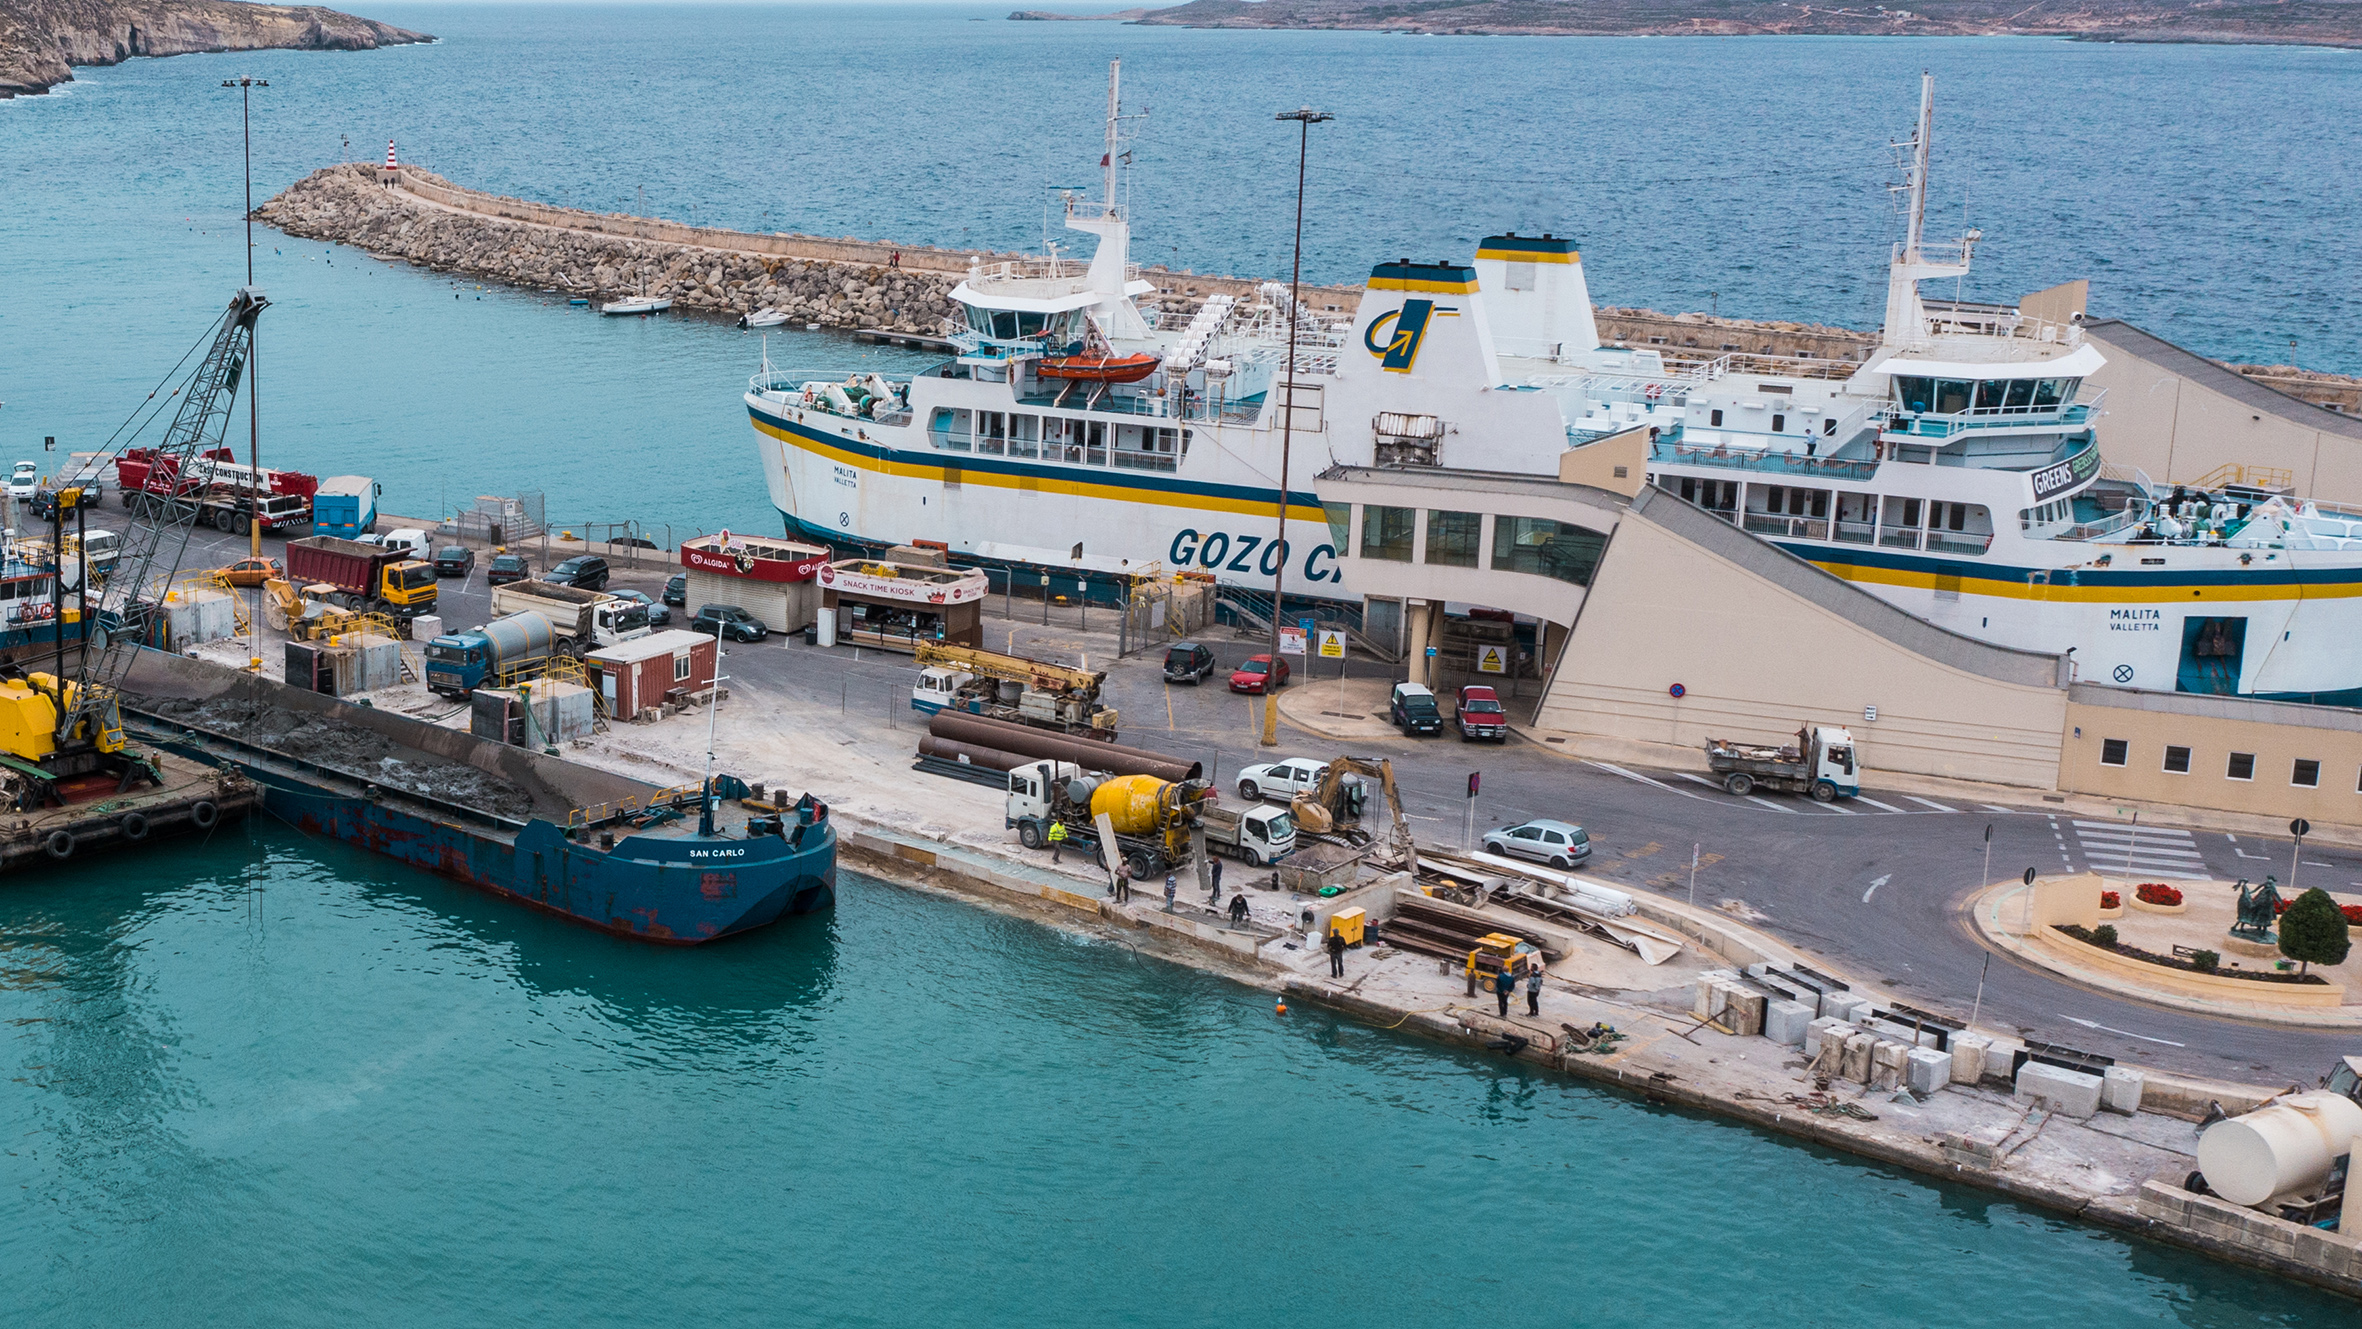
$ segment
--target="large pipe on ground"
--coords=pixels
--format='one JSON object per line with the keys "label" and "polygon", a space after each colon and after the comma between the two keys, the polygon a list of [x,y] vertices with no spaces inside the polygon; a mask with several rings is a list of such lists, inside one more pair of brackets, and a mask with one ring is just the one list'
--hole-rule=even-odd
{"label": "large pipe on ground", "polygon": [[1106,771],[1118,775],[1150,775],[1168,781],[1198,780],[1203,776],[1203,764],[1125,746],[1085,739],[1006,721],[946,710],[935,713],[928,728],[932,737],[984,749],[1017,754],[1028,760],[1046,759],[1072,762],[1088,770]]}
{"label": "large pipe on ground", "polygon": [[982,769],[1008,771],[1033,759],[1015,753],[937,738],[931,735],[920,739],[918,751],[921,756],[970,765]]}

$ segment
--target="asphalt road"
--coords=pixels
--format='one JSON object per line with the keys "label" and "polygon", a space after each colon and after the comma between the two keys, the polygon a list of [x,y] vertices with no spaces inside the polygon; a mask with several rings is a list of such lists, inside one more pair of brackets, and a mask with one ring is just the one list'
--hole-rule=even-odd
{"label": "asphalt road", "polygon": [[[1481,831],[1541,815],[1587,827],[1595,850],[1585,870],[1628,888],[1687,898],[1696,847],[1695,896],[1854,972],[1874,976],[1917,1005],[1966,1017],[1982,992],[1981,1019],[2036,1038],[2134,1062],[2241,1081],[2310,1083],[2338,1056],[2362,1050],[2362,1037],[2288,1030],[2157,1007],[2071,984],[1987,950],[1970,935],[1962,903],[1985,883],[1985,828],[1992,827],[1992,877],[2132,867],[2145,878],[2289,876],[2289,844],[2167,826],[2129,827],[2076,818],[2034,796],[2015,806],[1936,801],[1865,786],[1862,799],[1828,807],[1792,797],[1734,798],[1696,772],[1625,768],[1571,758],[1538,744],[1466,745],[1451,737],[1352,741],[1354,753],[1392,758],[1413,829],[1423,840],[1462,845],[1471,814],[1465,792],[1470,771],[1484,776],[1473,824]],[[1200,759],[1224,789],[1239,768],[1283,756],[1331,757],[1340,745],[1287,729],[1276,752],[1258,747],[1260,704],[1220,685],[1167,687],[1156,657],[1111,661],[1115,641],[1089,611],[1053,610],[1048,624],[1021,601],[1014,617],[987,617],[987,645],[1112,669],[1107,698],[1125,714],[1123,742]],[[777,635],[760,647],[731,647],[726,670],[754,685],[800,693],[918,737],[924,726],[909,706],[909,657],[806,645]],[[2362,853],[2307,846],[2301,883],[2362,889]],[[490,617],[481,561],[471,578],[443,582],[439,598],[446,623],[467,626]],[[197,530],[184,567],[209,566],[244,553],[245,539]],[[652,552],[646,571],[619,570],[612,586],[656,593],[672,568]],[[1210,636],[1226,664],[1253,650]],[[1353,674],[1384,677],[1384,666],[1355,663]]]}

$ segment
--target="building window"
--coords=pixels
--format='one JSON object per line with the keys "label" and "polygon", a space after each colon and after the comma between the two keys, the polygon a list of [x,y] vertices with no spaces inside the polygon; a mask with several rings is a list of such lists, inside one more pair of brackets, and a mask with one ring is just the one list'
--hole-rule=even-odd
{"label": "building window", "polygon": [[2163,770],[2168,773],[2189,773],[2191,766],[2191,749],[2183,746],[2167,746],[2164,750]]}
{"label": "building window", "polygon": [[1368,505],[1363,508],[1360,554],[1365,558],[1407,562],[1411,560],[1416,521],[1416,509]]}
{"label": "building window", "polygon": [[2320,774],[2320,762],[2312,759],[2297,759],[2293,762],[2291,785],[2301,787],[2318,787]]}
{"label": "building window", "polygon": [[2119,739],[2104,739],[2100,761],[2103,766],[2125,767],[2128,763],[2128,741]]}
{"label": "building window", "polygon": [[1478,566],[1482,515],[1477,513],[1429,510],[1424,560],[1430,564],[1473,568]]}
{"label": "building window", "polygon": [[674,674],[676,683],[690,679],[692,672],[692,660],[689,654],[685,653],[674,657]]}
{"label": "building window", "polygon": [[2241,781],[2249,781],[2253,779],[2255,758],[2253,753],[2234,753],[2229,754],[2226,774],[2229,779]]}
{"label": "building window", "polygon": [[1352,504],[1337,502],[1323,502],[1322,505],[1330,535],[1331,548],[1341,551],[1350,548],[1350,535]]}
{"label": "building window", "polygon": [[1496,516],[1494,523],[1492,570],[1535,573],[1579,585],[1588,585],[1608,538],[1600,532],[1548,519]]}

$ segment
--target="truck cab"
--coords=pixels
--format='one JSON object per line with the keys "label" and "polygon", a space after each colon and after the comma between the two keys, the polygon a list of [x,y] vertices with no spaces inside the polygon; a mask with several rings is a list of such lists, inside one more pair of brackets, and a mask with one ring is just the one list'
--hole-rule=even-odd
{"label": "truck cab", "polygon": [[912,689],[911,707],[930,716],[947,708],[958,709],[960,690],[976,678],[972,673],[931,665],[922,669]]}
{"label": "truck cab", "polygon": [[1848,729],[1836,726],[1812,726],[1811,730],[1812,790],[1816,799],[1820,797],[1820,786],[1827,784],[1838,797],[1852,798],[1859,795],[1859,778],[1853,738]]}
{"label": "truck cab", "polygon": [[432,611],[438,596],[438,578],[431,562],[405,560],[387,564],[383,570],[377,596],[400,617],[414,617]]}
{"label": "truck cab", "polygon": [[424,652],[426,683],[431,692],[454,697],[464,697],[482,684],[489,668],[491,649],[486,637],[480,631],[441,635],[427,645]]}

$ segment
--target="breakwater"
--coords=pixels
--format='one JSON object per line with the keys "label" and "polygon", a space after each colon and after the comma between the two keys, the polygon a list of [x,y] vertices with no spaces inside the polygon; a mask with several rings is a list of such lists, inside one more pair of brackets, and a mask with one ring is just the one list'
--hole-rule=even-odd
{"label": "breakwater", "polygon": [[[387,258],[514,285],[595,297],[643,293],[672,299],[679,308],[726,315],[775,306],[798,320],[830,328],[875,328],[908,333],[933,333],[956,312],[948,293],[975,266],[1024,260],[1024,255],[800,235],[750,233],[619,214],[602,214],[480,193],[408,165],[390,174],[368,163],[322,168],[258,208],[257,217],[291,235],[353,246]],[[1256,280],[1149,267],[1139,273],[1158,288],[1142,305],[1185,314],[1210,294],[1252,295]],[[1357,289],[1307,287],[1306,302],[1316,308],[1349,312],[1359,300]]]}

